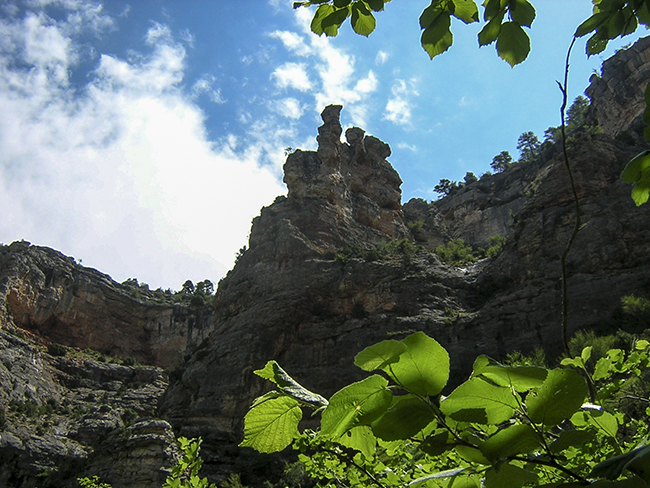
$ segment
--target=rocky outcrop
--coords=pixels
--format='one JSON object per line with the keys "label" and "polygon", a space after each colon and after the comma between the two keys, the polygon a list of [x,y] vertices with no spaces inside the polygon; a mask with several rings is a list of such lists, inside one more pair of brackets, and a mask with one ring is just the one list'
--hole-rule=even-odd
{"label": "rocky outcrop", "polygon": [[[561,351],[560,261],[576,216],[561,151],[551,146],[538,161],[474,183],[453,197],[433,204],[418,200],[396,207],[399,181],[385,159],[390,153],[386,145],[356,129],[347,130],[346,143],[340,142],[339,106],[325,109],[316,152],[297,151],[288,157],[284,173],[289,192],[254,219],[249,249],[222,282],[216,295],[217,314],[215,331],[185,365],[183,374],[170,384],[160,410],[180,433],[200,432],[211,440],[209,469],[213,476],[243,464],[250,468],[255,463],[231,447],[240,439],[241,421],[250,401],[268,387],[251,372],[275,358],[306,387],[327,395],[360,376],[352,365],[354,355],[364,347],[389,337],[399,338],[420,329],[439,340],[450,352],[455,382],[464,376],[479,353],[503,359],[507,352],[544,347],[552,355]],[[598,113],[607,102],[594,100],[590,117],[604,129],[576,134],[570,152],[583,210],[583,227],[569,257],[570,331],[583,327],[597,327],[612,332],[621,297],[631,293],[644,294],[650,274],[649,221],[646,208],[636,209],[629,196],[630,188],[618,179],[625,162],[644,147],[635,100],[627,100],[628,122],[618,129]],[[335,257],[338,250],[402,238],[410,222],[416,239],[430,249],[455,236],[482,247],[492,235],[507,236],[506,246],[499,256],[464,270],[444,266],[429,252],[412,253],[407,250],[373,261]],[[245,481],[253,482],[252,467],[243,473]],[[616,90],[605,68],[602,80]],[[648,51],[643,40],[639,58]],[[648,64],[642,60],[639,70],[643,72]]]}
{"label": "rocky outcrop", "polygon": [[98,362],[81,353],[69,353],[64,356],[51,356],[27,338],[0,330],[0,486],[20,488],[43,487],[77,487],[76,477],[98,475],[115,487],[148,488],[162,485],[167,474],[160,469],[172,465],[176,451],[173,432],[167,422],[154,419],[158,401],[167,386],[167,378],[161,369],[151,366],[127,366]]}
{"label": "rocky outcrop", "polygon": [[181,361],[188,346],[193,346],[201,342],[213,328],[214,317],[211,307],[193,309],[185,305],[157,302],[146,295],[144,291],[115,283],[110,277],[95,270],[78,265],[73,259],[49,248],[33,246],[26,242],[16,242],[8,246],[0,246],[0,327],[5,328],[14,326],[37,335],[46,343],[53,342],[82,349],[90,348],[109,355],[130,356],[143,363],[172,369]]}

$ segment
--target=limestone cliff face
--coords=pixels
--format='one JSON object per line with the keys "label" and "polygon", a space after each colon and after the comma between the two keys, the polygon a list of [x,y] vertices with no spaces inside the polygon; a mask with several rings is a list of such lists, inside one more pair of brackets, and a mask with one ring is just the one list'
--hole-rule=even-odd
{"label": "limestone cliff face", "polygon": [[[386,145],[355,128],[346,132],[347,143],[339,142],[342,131],[338,120],[339,106],[325,109],[316,152],[298,151],[288,157],[284,172],[289,194],[263,210],[252,226],[250,248],[221,283],[216,298],[216,329],[187,362],[182,376],[170,384],[160,407],[163,414],[181,433],[199,433],[210,440],[210,471],[237,469],[238,462],[253,466],[251,458],[241,461],[242,451],[231,448],[240,438],[242,418],[251,400],[268,387],[251,372],[272,358],[278,361],[306,387],[327,395],[360,376],[352,365],[355,353],[377,341],[422,329],[448,348],[456,381],[466,374],[479,353],[501,358],[509,351],[544,347],[552,353],[561,350],[560,259],[576,218],[564,162],[557,147],[548,149],[539,160],[478,182],[451,198],[431,204],[418,199],[399,207],[399,179],[384,159],[390,154]],[[590,117],[604,129],[600,135],[578,134],[570,152],[582,204],[584,225],[569,257],[570,328],[595,327],[611,332],[622,295],[643,294],[650,275],[650,218],[646,208],[636,208],[629,196],[630,188],[618,179],[625,162],[644,148],[638,110],[639,100],[619,96],[626,84],[614,82],[615,72],[607,68],[595,83],[609,88],[589,90],[593,100]],[[423,221],[416,239],[430,249],[457,236],[474,245],[485,245],[490,235],[506,235],[507,245],[500,255],[463,271],[443,266],[431,252],[371,262],[357,259],[341,262],[334,258],[334,251],[348,245],[364,245],[408,235],[406,222]],[[626,64],[646,73],[648,46],[644,39],[628,56]],[[617,103],[626,122],[615,127],[606,115],[612,103]]]}
{"label": "limestone cliff face", "polygon": [[128,288],[113,281],[109,276],[76,264],[73,259],[53,250],[23,242],[0,247],[0,322],[0,327],[14,326],[38,334],[46,343],[54,342],[82,349],[90,348],[110,355],[131,356],[144,363],[169,368],[175,367],[182,359],[188,345],[195,345],[205,338],[212,329],[214,319],[211,308],[197,310],[181,305],[160,304],[145,297],[137,298]]}

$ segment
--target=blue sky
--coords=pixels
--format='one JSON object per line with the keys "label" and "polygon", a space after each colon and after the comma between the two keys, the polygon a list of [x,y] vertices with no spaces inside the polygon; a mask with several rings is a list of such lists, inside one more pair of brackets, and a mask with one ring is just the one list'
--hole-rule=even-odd
{"label": "blue sky", "polygon": [[[530,31],[533,49],[527,61],[513,69],[497,57],[493,46],[478,48],[476,36],[481,26],[453,23],[454,43],[450,51],[431,61],[419,45],[418,15],[430,2],[423,0],[393,1],[377,16],[378,28],[368,39],[355,35],[347,24],[336,39],[320,38],[308,32],[311,9],[291,9],[291,0],[151,0],[98,2],[89,0],[10,0],[0,4],[0,202],[5,211],[0,218],[0,243],[23,239],[59,250],[122,281],[133,276],[155,287],[178,289],[186,279],[218,281],[232,265],[237,250],[246,244],[252,217],[286,190],[281,182],[285,147],[314,149],[320,111],[329,103],[343,104],[342,124],[359,126],[392,146],[391,162],[403,177],[403,201],[416,197],[435,199],[432,188],[442,177],[460,181],[468,170],[479,175],[488,170],[493,156],[507,149],[517,158],[516,141],[521,132],[532,130],[542,139],[545,128],[559,124],[560,93],[555,81],[562,78],[565,53],[576,26],[591,14],[589,0],[536,0],[537,17]],[[602,57],[585,58],[583,40],[575,47],[570,78],[570,98],[582,94],[590,76],[615,49],[638,38],[638,34],[612,44]]]}

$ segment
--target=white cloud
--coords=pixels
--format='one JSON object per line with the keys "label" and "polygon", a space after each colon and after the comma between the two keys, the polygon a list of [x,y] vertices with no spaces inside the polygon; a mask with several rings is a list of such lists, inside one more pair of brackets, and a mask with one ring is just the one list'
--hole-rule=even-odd
{"label": "white cloud", "polygon": [[275,79],[276,85],[281,88],[293,88],[305,92],[310,90],[312,86],[306,71],[306,64],[287,62],[275,69],[271,76],[271,78]]}
{"label": "white cloud", "polygon": [[268,36],[280,40],[287,50],[301,56],[308,56],[314,53],[311,47],[306,41],[305,37],[294,32],[288,31],[274,31]]}
{"label": "white cloud", "polygon": [[404,150],[407,150],[417,153],[418,151],[417,147],[415,145],[411,145],[402,142],[397,144],[397,148]]}
{"label": "white cloud", "polygon": [[381,65],[385,64],[388,59],[390,55],[386,52],[382,50],[379,50],[377,54],[375,61],[376,65]]}
{"label": "white cloud", "polygon": [[[277,149],[271,152],[272,137],[263,144],[264,133],[238,153],[233,152],[237,142],[234,136],[217,145],[207,138],[205,116],[182,86],[185,67],[185,49],[173,39],[166,25],[154,24],[143,39],[151,47],[148,54],[133,53],[127,60],[103,53],[88,85],[73,88],[67,75],[82,52],[75,33],[81,28],[37,12],[22,19],[0,20],[0,135],[0,207],[11,210],[0,219],[0,242],[22,239],[56,248],[122,280],[132,276],[156,286],[179,288],[184,280],[218,279],[231,265],[237,250],[245,244],[252,217],[285,190],[277,175]],[[86,26],[110,26],[101,12],[76,0],[63,5],[87,16]],[[196,90],[207,90],[213,80],[206,78],[204,84],[195,84]],[[260,159],[272,160],[274,167],[260,166]]]}
{"label": "white cloud", "polygon": [[299,119],[304,114],[304,109],[298,100],[294,98],[287,98],[276,101],[273,105],[276,112],[285,117],[292,119]]}
{"label": "white cloud", "polygon": [[387,120],[399,125],[411,125],[413,104],[410,100],[411,97],[418,96],[415,86],[415,80],[412,80],[407,83],[405,80],[397,79],[391,89],[392,97],[387,101],[385,112],[383,119]]}
{"label": "white cloud", "polygon": [[210,101],[217,104],[221,104],[226,103],[227,100],[223,98],[220,87],[216,91],[213,87],[217,79],[212,75],[203,74],[192,86],[191,91],[194,100],[203,94],[207,95]]}

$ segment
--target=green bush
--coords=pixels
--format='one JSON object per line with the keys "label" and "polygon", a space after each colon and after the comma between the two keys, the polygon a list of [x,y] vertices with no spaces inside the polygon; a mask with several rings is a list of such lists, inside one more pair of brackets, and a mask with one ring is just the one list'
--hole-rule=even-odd
{"label": "green bush", "polygon": [[463,239],[457,238],[458,239],[453,239],[446,244],[437,246],[434,252],[443,262],[450,265],[459,266],[470,264],[475,262],[479,259],[475,256],[471,247],[465,244]]}
{"label": "green bush", "polygon": [[50,343],[47,347],[48,354],[55,356],[61,357],[66,356],[68,352],[68,348],[67,347],[57,343]]}
{"label": "green bush", "polygon": [[502,249],[505,244],[506,240],[505,236],[498,235],[494,235],[496,236],[491,236],[488,240],[488,247],[485,252],[486,257],[491,258],[495,257]]}

